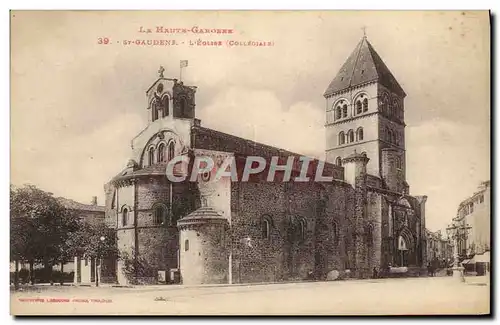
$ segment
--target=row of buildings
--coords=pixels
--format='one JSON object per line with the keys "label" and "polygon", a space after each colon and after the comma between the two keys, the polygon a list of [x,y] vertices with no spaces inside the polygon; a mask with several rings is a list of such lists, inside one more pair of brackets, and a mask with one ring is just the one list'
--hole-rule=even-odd
{"label": "row of buildings", "polygon": [[428,262],[429,263],[436,265],[440,267],[449,267],[453,260],[453,242],[439,230],[435,232],[426,229],[426,242]]}
{"label": "row of buildings", "polygon": [[475,255],[480,255],[490,251],[491,247],[490,245],[491,225],[491,185],[490,181],[485,181],[480,184],[478,190],[459,204],[455,221],[459,224],[464,226],[468,225],[470,228],[468,235],[460,238],[458,246],[460,255],[464,257],[471,257]]}
{"label": "row of buildings", "polygon": [[[490,226],[491,222],[491,185],[490,181],[484,181],[479,186],[478,190],[459,204],[456,217],[450,221],[450,226],[453,225],[459,229],[456,241],[457,251],[460,263],[465,267],[466,271],[479,271],[488,267],[490,260],[489,254],[491,247],[491,230]],[[440,230],[435,232],[426,229],[426,234],[427,256],[429,261],[447,261],[449,266],[453,263],[455,252],[455,242],[451,239],[450,234],[444,235]]]}

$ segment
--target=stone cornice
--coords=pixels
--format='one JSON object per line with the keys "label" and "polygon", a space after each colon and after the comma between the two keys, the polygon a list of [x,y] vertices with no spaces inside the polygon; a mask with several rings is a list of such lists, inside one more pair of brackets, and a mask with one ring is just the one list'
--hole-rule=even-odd
{"label": "stone cornice", "polygon": [[[401,121],[396,121],[387,117],[380,111],[376,111],[374,112],[364,113],[357,115],[340,119],[330,123],[325,123],[324,126],[331,126],[336,125],[343,124],[360,119],[373,116],[374,115],[379,115],[385,119],[387,121],[396,124],[400,126],[406,127],[405,123]],[[335,111],[333,109],[332,110],[328,110],[327,112],[331,111]]]}
{"label": "stone cornice", "polygon": [[181,219],[177,221],[177,226],[180,230],[187,229],[192,229],[197,228],[201,226],[216,225],[221,225],[225,227],[229,226],[227,219],[223,218],[211,218],[202,217],[198,218],[190,218],[186,220]]}
{"label": "stone cornice", "polygon": [[327,99],[332,97],[335,96],[347,93],[353,90],[359,89],[371,84],[377,83],[377,79],[374,79],[358,85],[348,87],[339,91],[334,92],[326,94],[325,92],[324,97],[327,98]]}
{"label": "stone cornice", "polygon": [[376,112],[366,113],[349,117],[343,118],[339,120],[329,123],[325,123],[324,127],[334,125],[343,124],[356,120],[376,115],[380,112],[377,111]]}
{"label": "stone cornice", "polygon": [[[374,139],[376,140],[361,141],[357,141],[347,144],[343,145],[339,145],[333,148],[330,148],[325,150],[326,152],[333,151],[338,149],[342,149],[360,145],[360,144],[364,144],[368,143],[375,142],[379,141],[387,144],[394,145],[386,141],[379,139]],[[407,150],[406,149],[399,147],[394,148],[396,149],[404,152]]]}

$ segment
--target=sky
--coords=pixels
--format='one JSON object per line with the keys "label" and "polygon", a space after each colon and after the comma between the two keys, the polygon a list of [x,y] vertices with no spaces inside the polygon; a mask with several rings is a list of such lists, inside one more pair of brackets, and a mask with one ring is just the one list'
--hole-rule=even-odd
{"label": "sky", "polygon": [[[55,194],[87,203],[95,196],[104,204],[103,184],[123,169],[131,154],[130,141],[147,123],[145,92],[156,79],[159,66],[165,67],[165,77],[179,77],[179,60],[189,60],[189,66],[183,70],[183,82],[198,86],[196,114],[204,126],[323,159],[325,146],[325,99],[321,95],[361,38],[365,26],[368,39],[406,92],[405,109],[407,162],[407,179],[412,195],[427,195],[426,226],[432,230],[443,229],[456,214],[458,204],[473,193],[481,182],[490,178],[490,52],[488,12],[433,11],[383,12],[316,11],[258,12],[27,12],[11,12],[11,183],[18,185],[30,183]],[[155,30],[156,26],[171,28],[220,28],[235,29],[232,35],[148,34],[137,32],[141,26]],[[200,47],[187,45],[198,40],[258,40],[275,42],[273,47]],[[137,39],[173,39],[185,45],[164,47],[124,46],[123,41]],[[109,38],[109,45],[98,44],[98,38]]]}

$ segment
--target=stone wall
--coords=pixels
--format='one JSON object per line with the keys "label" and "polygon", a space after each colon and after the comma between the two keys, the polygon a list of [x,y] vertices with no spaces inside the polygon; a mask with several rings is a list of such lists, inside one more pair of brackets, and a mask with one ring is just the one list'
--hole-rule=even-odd
{"label": "stone wall", "polygon": [[181,249],[180,253],[182,284],[199,284],[228,283],[229,257],[226,247],[226,238],[227,224],[204,224],[191,227],[182,230],[180,235]]}
{"label": "stone wall", "polygon": [[[352,216],[353,202],[347,194],[353,189],[345,183],[320,184],[316,183],[233,183],[232,188],[232,273],[234,282],[268,282],[305,279],[311,271],[322,278],[330,269],[343,269],[345,263],[344,259],[343,234],[347,228],[347,220]],[[263,226],[264,217],[271,222],[269,237],[264,237]],[[305,224],[305,234],[301,237],[300,222]],[[323,195],[326,203],[323,209],[319,208]],[[333,234],[334,222],[337,227],[337,237]],[[250,238],[250,246],[244,239]]]}

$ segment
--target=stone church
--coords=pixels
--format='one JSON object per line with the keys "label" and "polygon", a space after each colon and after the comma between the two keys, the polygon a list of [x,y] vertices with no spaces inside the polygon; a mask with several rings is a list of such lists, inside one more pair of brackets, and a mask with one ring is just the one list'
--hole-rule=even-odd
{"label": "stone church", "polygon": [[[188,284],[299,281],[311,276],[317,279],[325,279],[329,271],[350,271],[351,276],[362,278],[371,276],[374,268],[380,271],[399,266],[406,270],[419,269],[426,264],[425,223],[425,196],[411,196],[406,177],[406,160],[404,106],[405,92],[367,39],[364,36],[323,93],[327,103],[326,113],[326,132],[326,158],[323,174],[333,177],[332,181],[287,182],[266,180],[267,173],[255,175],[246,182],[222,178],[214,183],[210,171],[199,175],[197,181],[170,182],[166,175],[166,164],[175,157],[211,156],[217,161],[233,156],[240,169],[248,156],[258,156],[269,160],[275,156],[284,164],[288,157],[302,155],[204,127],[196,115],[195,87],[161,75],[146,92],[148,125],[132,139],[130,160],[126,167],[105,185],[106,205],[105,216],[108,226],[115,228],[120,259],[107,262],[107,271],[115,273],[118,283],[181,283]],[[319,161],[313,159],[307,176],[314,176]],[[182,176],[187,171],[177,168],[171,173]],[[295,167],[291,174],[299,174]]]}

